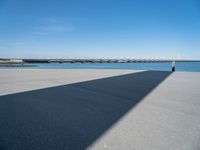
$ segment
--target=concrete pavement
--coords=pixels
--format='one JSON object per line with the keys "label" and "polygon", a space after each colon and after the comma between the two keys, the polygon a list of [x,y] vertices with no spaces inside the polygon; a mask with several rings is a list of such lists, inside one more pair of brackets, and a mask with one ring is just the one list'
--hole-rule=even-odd
{"label": "concrete pavement", "polygon": [[104,149],[109,150],[168,150],[200,150],[200,108],[199,110],[200,103],[199,99],[200,95],[200,73],[197,73],[150,71],[112,70],[32,70],[16,70],[0,70],[0,149],[7,150],[11,149],[16,150],[26,149],[31,150],[54,149],[58,150],[65,149],[75,150],[81,149],[100,150]]}

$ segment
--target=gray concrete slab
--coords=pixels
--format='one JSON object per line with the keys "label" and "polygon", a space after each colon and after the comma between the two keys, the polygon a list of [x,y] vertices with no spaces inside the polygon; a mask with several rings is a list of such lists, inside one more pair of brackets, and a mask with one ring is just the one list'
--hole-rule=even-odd
{"label": "gray concrete slab", "polygon": [[17,150],[26,149],[33,150],[48,149],[53,150],[70,149],[109,150],[167,150],[171,149],[176,150],[200,150],[200,108],[199,110],[200,103],[199,99],[200,95],[200,73],[196,73],[151,71],[109,70],[33,70],[0,70],[0,149],[10,149]]}
{"label": "gray concrete slab", "polygon": [[102,78],[112,76],[122,75],[124,74],[137,72],[139,71],[127,70],[98,70],[86,69],[82,70],[76,69],[45,69],[0,69],[0,95],[4,95],[21,92],[44,88],[51,87],[73,83]]}

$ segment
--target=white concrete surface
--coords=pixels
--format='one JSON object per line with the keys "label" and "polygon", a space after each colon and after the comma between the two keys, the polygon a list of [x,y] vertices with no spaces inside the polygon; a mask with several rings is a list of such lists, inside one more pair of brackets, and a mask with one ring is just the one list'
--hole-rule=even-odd
{"label": "white concrete surface", "polygon": [[[57,123],[58,130],[63,129],[61,136],[66,138],[67,147],[62,149],[114,150],[200,150],[200,73],[196,73],[176,72],[168,75],[158,82],[157,86],[153,87],[140,97],[141,98],[134,107],[128,107],[127,112],[122,114],[109,125],[94,136],[90,142],[86,142],[86,146],[75,147],[82,142],[86,139],[80,137],[85,134],[85,138],[91,139],[89,134],[99,130],[91,128],[100,127],[100,123],[96,117],[103,118],[106,120],[107,116],[98,117],[98,107],[106,107],[108,112],[113,113],[114,118],[114,112],[120,111],[120,106],[127,105],[134,97],[142,92],[146,87],[150,85],[152,79],[156,80],[156,75],[163,75],[159,72],[136,75],[138,71],[124,70],[34,70],[0,70],[0,109],[7,108],[4,110],[16,108],[18,105],[11,108],[12,102],[16,103],[19,101],[23,104],[27,100],[26,104],[30,105],[32,109],[42,115],[45,119],[49,119],[58,114],[62,121],[57,118],[53,121]],[[71,126],[64,120],[71,119],[70,113],[61,113],[57,111],[73,108],[74,109],[79,106],[72,105],[73,102],[63,101],[70,99],[79,101],[81,107],[75,111],[78,112],[84,105],[85,109],[83,112],[95,114],[94,118],[85,118],[86,114],[78,120],[85,119],[88,123],[89,128],[88,130],[84,120],[75,128],[69,129]],[[51,97],[45,96],[45,92],[40,93],[38,96],[36,91],[30,94],[36,98],[32,98],[26,92],[12,97],[12,94],[36,89],[40,89],[62,85],[72,84],[70,83],[77,83],[69,86],[58,89],[54,88],[50,89],[51,93]],[[111,82],[110,79],[102,80],[98,80],[94,82],[79,83],[79,82],[121,75],[129,74],[132,73],[132,75],[125,78],[122,76],[120,80],[115,78]],[[4,133],[0,138],[5,137],[10,139],[9,135],[2,131],[7,129],[2,122],[2,118],[7,118],[2,109],[0,117],[0,133]],[[59,101],[59,95],[62,101],[55,104],[53,103],[55,94],[57,97],[57,101]],[[72,135],[63,135],[65,130],[71,130]],[[38,99],[46,101],[52,105],[40,103]],[[23,142],[17,145],[26,148],[26,144]],[[65,88],[66,94],[61,93],[57,93]],[[38,143],[34,141],[38,149],[45,148],[37,145]],[[70,139],[73,144],[69,147]],[[79,129],[83,122],[83,129]],[[55,142],[53,136],[50,141]],[[6,146],[2,144],[2,147],[6,149]],[[69,112],[75,113],[73,109]],[[40,104],[37,104],[32,101],[36,101]],[[121,104],[116,104],[117,100]],[[112,115],[107,119],[112,119]],[[68,127],[60,125],[62,123]],[[0,139],[0,149],[2,140]],[[9,104],[5,103],[8,99]],[[97,122],[89,123],[94,120]],[[54,111],[51,115],[51,110]],[[44,117],[46,113],[47,118]],[[46,128],[44,124],[42,127]],[[20,97],[23,101],[19,100]],[[60,144],[51,146],[57,146]],[[88,131],[90,128],[91,132]],[[43,110],[48,108],[48,110]]]}
{"label": "white concrete surface", "polygon": [[104,149],[113,150],[177,150],[200,150],[200,73],[176,72],[171,75],[162,83],[157,87],[150,93],[133,109],[129,111],[125,117],[124,117],[92,145],[89,149],[94,150],[100,150]]}
{"label": "white concrete surface", "polygon": [[86,69],[82,70],[74,69],[63,69],[65,70],[59,69],[0,69],[0,95],[5,95],[10,94],[38,89],[57,86],[62,85],[85,81],[90,80],[107,77],[121,75],[129,73],[139,72],[138,71],[128,70],[98,70]]}

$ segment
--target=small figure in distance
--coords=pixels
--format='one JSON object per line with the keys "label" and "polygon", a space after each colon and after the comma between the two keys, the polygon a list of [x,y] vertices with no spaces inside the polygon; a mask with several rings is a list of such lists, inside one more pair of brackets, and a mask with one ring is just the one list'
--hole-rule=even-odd
{"label": "small figure in distance", "polygon": [[172,61],[172,72],[176,71],[175,70],[176,65],[175,61]]}

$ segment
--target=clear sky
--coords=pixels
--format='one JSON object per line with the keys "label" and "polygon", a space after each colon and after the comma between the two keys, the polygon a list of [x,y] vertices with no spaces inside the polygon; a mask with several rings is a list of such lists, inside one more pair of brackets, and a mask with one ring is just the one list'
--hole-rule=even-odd
{"label": "clear sky", "polygon": [[200,0],[0,0],[0,57],[31,58],[84,58],[88,57],[103,58],[114,58],[118,57],[123,58],[139,57],[146,58],[189,58],[200,59]]}

